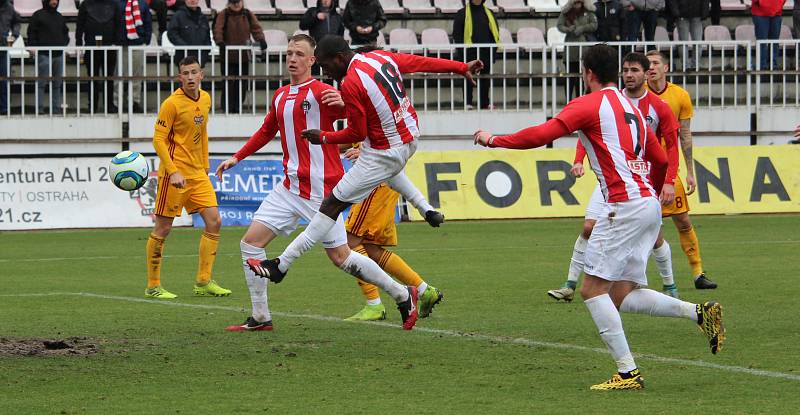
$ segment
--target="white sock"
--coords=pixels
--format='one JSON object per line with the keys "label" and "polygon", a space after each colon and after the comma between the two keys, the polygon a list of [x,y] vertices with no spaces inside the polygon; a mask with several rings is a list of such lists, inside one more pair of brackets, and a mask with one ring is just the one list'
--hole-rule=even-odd
{"label": "white sock", "polygon": [[329,232],[336,224],[335,220],[320,212],[317,212],[312,219],[304,231],[299,234],[285,249],[279,257],[280,262],[279,267],[280,271],[285,273],[294,261],[311,248]]}
{"label": "white sock", "polygon": [[423,281],[422,283],[418,285],[418,295],[421,296],[425,291],[428,287],[428,285],[427,283]]}
{"label": "white sock", "polygon": [[670,285],[674,284],[674,279],[672,269],[671,247],[665,239],[659,248],[655,248],[651,251],[654,257],[661,276],[663,281],[663,285]]}
{"label": "white sock", "polygon": [[434,207],[428,202],[420,191],[410,180],[405,174],[402,171],[387,181],[391,188],[401,194],[405,200],[415,207],[424,219],[426,211],[434,210]]}
{"label": "white sock", "polygon": [[639,288],[631,291],[624,299],[620,307],[620,311],[629,313],[646,314],[657,317],[664,317],[687,318],[697,323],[696,305],[669,296],[651,289]]}
{"label": "white sock", "polygon": [[257,276],[249,267],[245,261],[249,258],[255,258],[261,260],[267,259],[265,250],[248,244],[240,240],[240,248],[243,261],[243,268],[250,295],[252,307],[252,317],[259,322],[271,321],[271,315],[268,308],[267,287],[267,279]]}
{"label": "white sock", "polygon": [[380,305],[382,302],[380,298],[381,297],[374,299],[368,299],[367,301],[367,305]]}
{"label": "white sock", "polygon": [[622,373],[629,372],[637,368],[625,337],[620,316],[609,295],[604,294],[584,301],[599,331],[601,337],[618,366],[618,371]]}
{"label": "white sock", "polygon": [[580,234],[575,243],[573,252],[570,263],[567,280],[577,283],[584,268],[584,258],[586,247],[588,243],[588,240],[584,238],[582,234]]}
{"label": "white sock", "polygon": [[352,250],[349,255],[340,267],[344,271],[364,281],[377,286],[382,289],[399,303],[408,299],[408,292],[406,288],[395,281],[387,274],[373,260]]}

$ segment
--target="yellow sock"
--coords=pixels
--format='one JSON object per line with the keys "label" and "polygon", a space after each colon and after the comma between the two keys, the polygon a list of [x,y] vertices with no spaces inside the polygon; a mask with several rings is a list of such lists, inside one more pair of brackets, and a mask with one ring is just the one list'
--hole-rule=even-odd
{"label": "yellow sock", "polygon": [[[360,288],[363,294],[367,301],[373,301],[380,298],[379,290],[377,286],[373,285],[362,280],[358,279],[357,281]],[[360,254],[368,257],[368,254],[363,245],[359,245],[353,250]]]}
{"label": "yellow sock", "polygon": [[417,287],[424,282],[421,277],[398,255],[386,250],[385,249],[378,262],[379,266],[387,272],[408,286]]}
{"label": "yellow sock", "polygon": [[152,233],[149,236],[146,246],[147,266],[148,285],[147,288],[153,288],[160,285],[160,274],[162,257],[165,239],[157,236]]}
{"label": "yellow sock", "polygon": [[685,254],[692,269],[693,276],[695,277],[699,275],[703,272],[702,262],[699,251],[699,243],[693,227],[689,227],[688,229],[679,231],[679,236],[681,247]]}
{"label": "yellow sock", "polygon": [[203,232],[200,240],[199,249],[199,259],[198,270],[196,278],[197,285],[205,285],[210,281],[213,267],[215,261],[220,235],[207,232]]}

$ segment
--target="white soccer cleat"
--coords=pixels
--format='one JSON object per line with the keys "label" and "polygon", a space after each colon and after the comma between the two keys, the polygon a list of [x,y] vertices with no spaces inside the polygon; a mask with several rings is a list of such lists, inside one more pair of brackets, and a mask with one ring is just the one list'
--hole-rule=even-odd
{"label": "white soccer cleat", "polygon": [[567,287],[563,287],[558,289],[547,291],[547,295],[556,300],[563,300],[566,302],[571,302],[573,299],[575,290],[571,288]]}

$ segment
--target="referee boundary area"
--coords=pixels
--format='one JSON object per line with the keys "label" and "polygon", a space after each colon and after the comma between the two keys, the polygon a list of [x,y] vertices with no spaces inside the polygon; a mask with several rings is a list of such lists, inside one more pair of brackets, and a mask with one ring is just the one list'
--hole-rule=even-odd
{"label": "referee boundary area", "polygon": [[[519,345],[602,354],[607,355],[607,349],[582,346],[566,343],[539,341],[526,338],[520,338],[486,335],[482,334],[424,327],[415,327],[413,331],[476,341],[485,341],[504,344]],[[227,311],[241,313],[244,309],[237,307],[183,303],[179,302],[120,296],[109,295],[85,292],[50,292],[46,293],[31,293],[9,294],[0,295],[2,297],[78,297],[136,303],[152,304],[165,306]],[[690,366],[744,374],[758,377],[782,379],[796,382],[800,382],[800,375],[735,366],[716,364],[703,361],[672,358],[648,354],[634,354],[635,358],[642,360],[647,360],[674,366]],[[388,328],[397,329],[399,325],[383,322],[348,322],[338,317],[310,314],[302,314],[279,312],[270,313],[282,317],[332,322],[340,324],[368,324]]]}

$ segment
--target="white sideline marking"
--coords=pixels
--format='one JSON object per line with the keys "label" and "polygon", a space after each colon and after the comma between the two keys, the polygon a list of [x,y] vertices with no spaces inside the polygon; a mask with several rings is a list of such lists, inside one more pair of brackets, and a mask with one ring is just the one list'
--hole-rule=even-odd
{"label": "white sideline marking", "polygon": [[[28,262],[47,262],[81,260],[111,260],[120,259],[143,258],[143,255],[138,257],[124,256],[90,256],[68,257],[38,258],[26,258],[20,259],[4,258],[0,258],[0,263],[6,263],[13,262],[17,263]],[[486,247],[435,247],[407,248],[397,247],[392,251],[401,252],[427,252],[432,250],[446,252],[451,251],[455,252],[466,251],[484,251]],[[745,245],[756,244],[760,245],[783,244],[796,244],[800,241],[796,240],[748,241],[732,241],[704,242],[703,246],[712,246]],[[522,246],[521,245],[513,246],[496,246],[492,249],[501,250],[526,250],[546,248],[572,248],[574,245],[558,244],[534,244]],[[199,254],[193,253],[191,254],[178,254],[164,255],[164,258],[193,257],[197,257]],[[239,253],[227,253],[225,254],[219,254],[216,256],[239,256]]]}
{"label": "white sideline marking", "polygon": [[[531,346],[605,354],[609,354],[606,349],[583,346],[565,343],[538,341],[525,338],[506,337],[415,326],[414,331],[429,333],[458,338]],[[178,307],[242,312],[244,308],[226,306],[182,303],[173,301],[108,295],[83,292],[51,292],[43,293],[2,294],[0,297],[35,297],[58,296],[75,296],[140,303],[144,303]],[[695,360],[672,358],[649,354],[635,354],[636,358],[674,365],[692,366],[702,368],[713,369],[762,377],[783,379],[800,382],[800,375],[764,370],[753,369],[737,366],[724,365]],[[281,312],[271,312],[277,316],[343,323],[368,324],[385,327],[397,328],[399,325],[383,322],[348,322],[339,317],[310,314],[301,314]]]}

